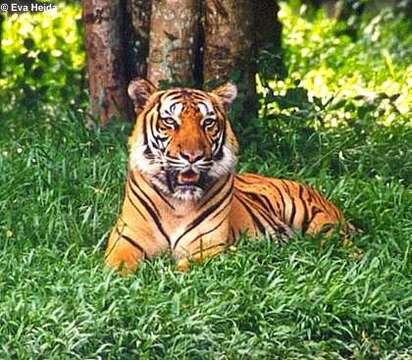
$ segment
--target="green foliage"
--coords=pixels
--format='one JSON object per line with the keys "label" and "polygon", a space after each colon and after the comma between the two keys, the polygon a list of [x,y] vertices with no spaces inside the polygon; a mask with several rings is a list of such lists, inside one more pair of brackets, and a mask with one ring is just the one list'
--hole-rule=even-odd
{"label": "green foliage", "polygon": [[[357,121],[372,121],[387,124],[394,122],[404,122],[410,120],[412,101],[412,67],[409,62],[412,57],[412,23],[404,16],[397,14],[391,9],[385,9],[373,18],[367,16],[358,26],[358,39],[353,41],[344,31],[348,25],[328,18],[319,10],[311,19],[295,15],[293,8],[281,2],[280,18],[283,24],[284,38],[284,57],[288,67],[289,77],[283,80],[272,80],[266,77],[260,79],[260,89],[265,98],[262,102],[264,109],[263,115],[271,114],[290,115],[318,120],[327,126],[337,126],[344,122],[350,125]],[[315,120],[314,126],[319,125]]]}
{"label": "green foliage", "polygon": [[83,91],[79,90],[83,85],[84,54],[80,18],[80,6],[60,3],[57,10],[35,14],[26,13],[7,16],[3,24],[2,55],[2,71],[0,81],[0,94],[3,107],[11,108],[17,104],[24,104],[28,107],[43,106],[47,103],[46,107],[70,99],[70,103],[74,104],[85,98]]}
{"label": "green foliage", "polygon": [[[364,231],[354,236],[352,246],[343,247],[337,237],[326,240],[297,237],[283,248],[264,240],[242,239],[236,249],[182,274],[175,272],[175,265],[168,255],[142,265],[135,275],[123,279],[103,267],[103,251],[109,230],[116,218],[121,202],[127,160],[126,141],[131,125],[115,122],[107,129],[85,130],[82,113],[69,103],[81,92],[68,79],[83,67],[77,46],[52,45],[54,36],[35,29],[9,45],[4,71],[9,75],[1,84],[6,97],[0,98],[0,262],[0,358],[167,359],[411,359],[412,296],[410,235],[412,231],[410,211],[412,207],[412,132],[409,119],[410,79],[408,22],[385,14],[373,27],[381,35],[372,41],[365,38],[366,23],[355,40],[342,34],[343,25],[327,19],[317,11],[313,18],[294,15],[292,9],[283,4],[284,48],[289,74],[282,80],[265,72],[261,73],[261,118],[240,129],[242,148],[239,170],[301,180],[317,187],[343,209],[347,218]],[[59,58],[50,57],[51,67],[43,66],[37,51],[51,53],[54,48],[64,52]],[[26,81],[33,89],[31,101],[45,106],[27,106],[27,94],[21,89]],[[22,53],[35,60],[26,70],[16,59]],[[42,67],[46,73],[36,81],[31,68]],[[18,32],[24,21],[9,18]],[[49,87],[44,96],[36,90],[42,86]],[[29,46],[41,47],[29,56]],[[60,70],[53,81],[53,66]],[[66,86],[69,93],[64,97],[61,91]]]}
{"label": "green foliage", "polygon": [[[246,150],[243,159],[255,158],[260,160],[248,163],[245,169],[255,171],[260,161],[281,164],[277,173],[281,176],[296,176],[307,163],[314,163],[304,170],[310,169],[314,177],[320,171],[333,176],[342,176],[361,167],[363,175],[385,179],[397,179],[409,185],[412,180],[412,156],[410,146],[411,141],[412,69],[410,64],[412,41],[411,22],[404,15],[396,13],[393,9],[385,9],[373,17],[365,14],[357,29],[359,36],[352,40],[344,31],[348,24],[327,18],[321,10],[305,16],[298,16],[297,12],[307,9],[282,2],[279,15],[283,25],[284,36],[283,43],[285,60],[288,66],[288,76],[280,81],[275,75],[272,79],[261,75],[259,79],[259,90],[261,94],[261,116],[258,121],[242,127],[236,124],[241,132],[242,147]],[[401,35],[401,40],[393,34]]]}

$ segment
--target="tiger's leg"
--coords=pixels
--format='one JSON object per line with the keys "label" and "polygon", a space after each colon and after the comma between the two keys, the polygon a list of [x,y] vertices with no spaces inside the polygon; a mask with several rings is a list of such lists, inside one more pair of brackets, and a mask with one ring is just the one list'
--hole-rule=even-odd
{"label": "tiger's leg", "polygon": [[193,253],[188,257],[179,260],[177,264],[177,270],[182,272],[187,271],[190,267],[192,262],[201,262],[208,258],[210,258],[219,254],[225,250],[227,246],[227,243],[217,243],[205,248],[202,247],[198,250]]}
{"label": "tiger's leg", "polygon": [[229,223],[227,220],[217,231],[213,231],[207,234],[195,237],[189,241],[185,245],[180,246],[174,251],[174,255],[177,259],[177,271],[187,271],[190,267],[192,262],[201,262],[208,258],[213,257],[221,253],[230,245],[229,232]]}
{"label": "tiger's leg", "polygon": [[119,219],[111,232],[105,254],[105,260],[106,266],[119,270],[121,275],[126,275],[135,271],[140,261],[154,256],[164,251],[168,248],[168,244],[157,240],[148,232],[144,229],[135,229],[128,226],[120,219]]}
{"label": "tiger's leg", "polygon": [[112,230],[109,239],[105,254],[105,262],[107,267],[118,269],[123,275],[136,270],[139,261],[145,258],[145,253],[141,246],[134,241],[128,232],[125,231],[124,224],[119,224],[119,220]]}

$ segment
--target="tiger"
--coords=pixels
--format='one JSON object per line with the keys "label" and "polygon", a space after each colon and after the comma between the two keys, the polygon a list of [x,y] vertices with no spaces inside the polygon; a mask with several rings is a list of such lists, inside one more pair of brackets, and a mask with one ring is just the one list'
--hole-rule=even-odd
{"label": "tiger", "polygon": [[105,262],[108,267],[116,269],[123,274],[134,272],[142,260],[151,259],[165,252],[170,252],[177,262],[177,270],[186,271],[194,261],[201,261],[219,254],[236,243],[242,233],[251,238],[267,237],[281,244],[285,243],[297,233],[314,235],[324,231],[327,236],[337,227],[344,228],[345,220],[341,210],[310,186],[290,180],[266,177],[252,173],[237,174],[235,170],[239,145],[228,117],[228,113],[238,91],[235,84],[228,82],[210,91],[187,88],[174,88],[160,90],[148,80],[140,78],[132,81],[127,90],[138,115],[128,143],[129,154],[127,179],[121,212],[110,234],[105,254]]}

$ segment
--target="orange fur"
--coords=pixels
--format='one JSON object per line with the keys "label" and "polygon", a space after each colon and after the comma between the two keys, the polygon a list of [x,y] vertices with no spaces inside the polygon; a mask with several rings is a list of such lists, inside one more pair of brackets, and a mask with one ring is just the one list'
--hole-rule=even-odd
{"label": "orange fur", "polygon": [[[106,264],[127,273],[135,270],[140,260],[153,257],[169,250],[178,261],[178,269],[187,270],[191,260],[199,261],[222,252],[226,247],[236,242],[240,233],[247,232],[251,237],[268,236],[281,243],[291,238],[295,232],[315,234],[324,229],[328,235],[338,224],[344,224],[344,219],[340,210],[311,187],[292,181],[269,178],[253,174],[235,175],[234,170],[237,142],[226,115],[226,108],[236,95],[234,85],[223,86],[210,93],[189,89],[173,89],[142,94],[141,89],[150,89],[139,80],[129,87],[129,94],[135,94],[135,108],[142,108],[129,141],[130,154],[129,169],[122,212],[110,235],[106,252]],[[205,186],[201,187],[196,182],[206,174]]]}

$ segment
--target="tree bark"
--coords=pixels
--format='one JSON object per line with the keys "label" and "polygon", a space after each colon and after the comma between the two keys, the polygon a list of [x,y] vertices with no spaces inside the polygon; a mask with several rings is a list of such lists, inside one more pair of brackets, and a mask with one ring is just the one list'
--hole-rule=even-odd
{"label": "tree bark", "polygon": [[281,46],[281,25],[277,15],[279,10],[279,6],[276,1],[272,0],[258,0],[255,5],[255,21],[254,25],[255,37],[256,45],[257,49],[272,49],[274,48],[279,49]]}
{"label": "tree bark", "polygon": [[[99,117],[101,125],[105,125],[112,116],[131,118],[132,108],[126,92],[128,82],[134,77],[145,77],[156,85],[162,87],[164,81],[169,86],[197,86],[202,85],[207,88],[226,81],[230,79],[238,85],[239,91],[237,105],[233,106],[233,114],[242,119],[249,120],[257,115],[258,105],[256,91],[257,54],[263,49],[266,55],[271,54],[273,49],[280,48],[280,25],[277,19],[278,7],[275,0],[260,0],[256,2],[247,0],[83,0],[84,16],[88,65],[91,112]],[[259,71],[265,70],[273,74],[273,65],[278,66],[279,60],[268,58],[259,63]]]}
{"label": "tree bark", "polygon": [[150,48],[149,53],[147,77],[153,84],[158,85],[163,81],[177,85],[182,85],[193,86],[194,79],[195,50],[197,43],[197,34],[199,14],[197,0],[153,0],[152,4],[150,32]]}
{"label": "tree bark", "polygon": [[126,65],[127,75],[130,80],[136,77],[143,78],[147,77],[147,65],[149,50],[150,24],[151,12],[151,0],[127,0],[126,35],[126,40],[128,44],[126,51]]}
{"label": "tree bark", "polygon": [[89,80],[90,102],[90,110],[92,114],[98,117],[101,125],[105,126],[113,116],[123,117],[130,120],[132,113],[132,108],[126,92],[127,84],[123,50],[123,28],[124,10],[122,6],[123,2],[120,0],[83,0],[83,17],[85,25],[85,34],[87,57],[87,64]]}
{"label": "tree bark", "polygon": [[260,77],[260,81],[264,87],[268,87],[268,80],[279,79],[284,79],[287,74],[287,69],[283,62],[281,39],[282,27],[278,17],[279,6],[274,0],[259,0],[255,5],[255,21],[254,25],[257,67],[257,72]]}
{"label": "tree bark", "polygon": [[205,22],[203,70],[204,81],[206,84],[216,82],[222,82],[232,78],[238,86],[240,96],[237,101],[238,107],[241,111],[237,116],[242,114],[246,117],[255,116],[257,111],[256,91],[255,72],[256,74],[255,61],[254,30],[254,2],[247,0],[205,0]]}

